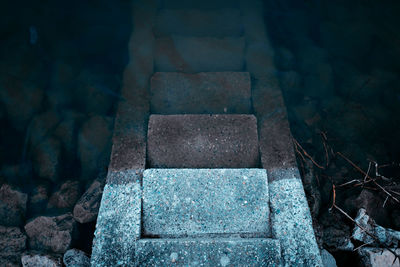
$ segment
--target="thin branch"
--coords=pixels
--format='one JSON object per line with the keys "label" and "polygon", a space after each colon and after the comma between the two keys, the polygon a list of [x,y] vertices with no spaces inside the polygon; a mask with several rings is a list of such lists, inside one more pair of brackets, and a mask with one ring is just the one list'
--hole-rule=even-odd
{"label": "thin branch", "polygon": [[296,146],[297,146],[302,150],[303,154],[313,162],[315,166],[316,166],[321,169],[325,169],[324,167],[315,162],[315,161],[305,150],[297,141],[297,140],[293,138],[294,141]]}

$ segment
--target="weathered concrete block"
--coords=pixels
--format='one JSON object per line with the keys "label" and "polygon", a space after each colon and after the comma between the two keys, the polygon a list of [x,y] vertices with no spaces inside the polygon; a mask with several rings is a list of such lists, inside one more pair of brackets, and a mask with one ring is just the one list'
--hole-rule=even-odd
{"label": "weathered concrete block", "polygon": [[280,266],[280,246],[278,241],[273,239],[260,239],[256,238],[250,239],[222,239],[147,239],[139,240],[136,253],[137,260],[136,265],[139,266],[230,266]]}
{"label": "weathered concrete block", "polygon": [[135,170],[128,171],[109,173],[108,184],[104,187],[102,199],[97,221],[95,236],[93,243],[91,262],[92,266],[130,266],[134,261],[135,245],[136,241],[140,236],[141,198],[141,190],[139,181],[134,178],[137,177]]}
{"label": "weathered concrete block", "polygon": [[210,37],[241,36],[243,32],[241,24],[241,15],[239,9],[231,9],[226,8],[222,9],[214,10],[184,9],[165,9],[160,11],[156,19],[154,30],[155,36],[167,36],[174,35],[202,37]]}
{"label": "weathered concrete block", "polygon": [[299,174],[297,168],[292,168],[284,169],[282,168],[278,175],[280,178],[269,183],[270,193],[271,221],[273,237],[279,239],[282,249],[282,257],[284,262],[284,266],[322,266],[322,261],[312,225],[312,221],[307,201]]}
{"label": "weathered concrete block", "polygon": [[251,113],[251,82],[249,74],[245,72],[209,72],[194,74],[190,74],[171,72],[160,72],[154,74],[151,80],[151,112],[157,114],[218,114],[229,113],[246,114]]}
{"label": "weathered concrete block", "polygon": [[161,168],[251,168],[258,167],[259,162],[258,141],[256,118],[252,115],[152,115],[149,120],[148,137],[148,162],[150,167]]}
{"label": "weathered concrete block", "polygon": [[189,73],[219,71],[242,71],[244,67],[244,55],[245,41],[243,37],[237,38],[228,37],[224,38],[202,37],[183,37],[173,36],[168,38],[161,38],[156,40],[155,49],[155,70],[160,72],[162,71],[171,72],[175,71]]}
{"label": "weathered concrete block", "polygon": [[249,234],[253,236],[266,237],[270,234],[269,213],[268,181],[266,171],[262,169],[149,169],[144,172],[143,183],[143,234],[149,236],[193,236],[207,234]]}

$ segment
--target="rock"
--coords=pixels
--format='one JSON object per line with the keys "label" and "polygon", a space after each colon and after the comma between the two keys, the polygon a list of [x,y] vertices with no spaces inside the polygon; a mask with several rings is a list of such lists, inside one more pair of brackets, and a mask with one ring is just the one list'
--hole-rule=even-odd
{"label": "rock", "polygon": [[[395,231],[391,229],[386,229],[381,226],[377,225],[375,221],[368,215],[365,209],[361,208],[358,212],[357,216],[355,219],[356,224],[353,231],[353,238],[364,243],[364,244],[375,245],[377,246],[382,245],[390,247],[392,246],[397,247],[399,243],[400,239],[400,231]],[[368,235],[367,232],[377,238],[377,240]]]}
{"label": "rock", "polygon": [[76,249],[72,249],[70,250],[69,250],[64,254],[63,261],[66,267],[89,267],[90,265],[90,260],[88,256],[82,251]]}
{"label": "rock", "polygon": [[311,74],[315,74],[319,72],[319,67],[324,65],[327,61],[328,57],[328,55],[324,49],[323,48],[312,45],[307,45],[309,46],[303,47],[301,51],[299,51],[299,69],[303,75]]}
{"label": "rock", "polygon": [[60,121],[60,116],[56,111],[52,110],[49,110],[45,112],[35,116],[32,121],[31,125],[30,134],[30,144],[32,148],[34,148],[39,144],[45,140],[47,136],[50,136],[59,123]]}
{"label": "rock", "polygon": [[120,98],[119,93],[116,89],[118,88],[118,84],[115,79],[111,79],[114,78],[108,74],[104,73],[93,73],[83,69],[78,78],[78,82],[77,86],[80,97],[81,103],[87,113],[91,113],[106,116],[107,114],[108,116],[114,102]]}
{"label": "rock", "polygon": [[102,196],[104,184],[97,180],[95,180],[90,186],[86,192],[84,193],[76,204],[74,208],[73,213],[75,220],[81,223],[86,223],[91,222],[96,220],[98,213]]}
{"label": "rock", "polygon": [[83,115],[74,111],[68,110],[63,112],[63,120],[59,124],[55,130],[54,134],[61,142],[68,158],[71,159],[76,156],[77,129],[80,122],[83,118]]}
{"label": "rock", "polygon": [[340,229],[333,227],[325,227],[323,231],[323,243],[334,250],[339,250],[350,251],[354,249],[354,246],[351,241],[346,232]]}
{"label": "rock", "polygon": [[278,69],[285,71],[287,71],[295,69],[296,59],[292,52],[288,49],[283,47],[281,47],[277,49],[275,55],[274,53],[275,58],[274,58]]}
{"label": "rock", "polygon": [[324,246],[328,248],[332,251],[341,250],[348,251],[352,251],[354,247],[350,239],[351,232],[349,227],[343,221],[343,220],[338,214],[326,212],[321,215],[319,220],[320,224],[324,226],[323,231],[323,242]]}
{"label": "rock", "polygon": [[396,227],[399,231],[400,229],[400,210],[396,209],[398,210],[394,210],[391,215],[392,219],[392,222],[394,223],[395,229]]}
{"label": "rock", "polygon": [[0,79],[0,87],[2,88],[0,91],[0,100],[6,111],[10,121],[17,130],[24,131],[29,121],[33,116],[39,109],[42,103],[43,97],[43,90],[30,82],[18,78],[14,76],[8,75],[2,75]]}
{"label": "rock", "polygon": [[37,174],[42,178],[44,178],[54,182],[58,179],[61,157],[61,145],[60,141],[54,138],[48,137],[38,144],[34,150],[33,153],[34,168]]}
{"label": "rock", "polygon": [[[350,23],[347,21],[340,22],[336,21],[328,21],[320,24],[320,30],[322,43],[327,49],[333,57],[344,57],[354,62],[363,62],[363,57],[368,57],[368,53],[371,49],[374,36],[373,24],[369,21],[361,20],[353,21]],[[347,40],[339,43],[338,40]]]}
{"label": "rock", "polygon": [[307,196],[308,206],[309,204],[311,214],[314,219],[318,216],[321,204],[321,194],[318,187],[318,183],[315,175],[313,163],[309,160],[307,159],[304,163],[304,172],[302,176],[303,186],[304,186],[304,190]]}
{"label": "rock", "polygon": [[302,88],[302,77],[297,72],[293,71],[288,71],[284,72],[279,72],[280,78],[280,85],[282,89],[285,93],[295,94],[299,93],[301,88]]}
{"label": "rock", "polygon": [[77,72],[73,65],[66,62],[59,61],[54,63],[54,70],[51,76],[50,87],[46,92],[47,98],[51,107],[54,108],[64,108],[70,106],[74,104],[74,99],[76,96],[76,91],[75,87]]}
{"label": "rock", "polygon": [[323,266],[326,267],[337,267],[336,261],[335,259],[327,250],[323,249],[321,251],[321,257],[323,262]]}
{"label": "rock", "polygon": [[314,67],[314,72],[304,76],[304,90],[305,94],[311,97],[322,99],[329,97],[334,94],[334,86],[333,71],[331,65],[327,63],[321,63]]}
{"label": "rock", "polygon": [[26,248],[26,237],[21,231],[18,227],[6,227],[0,226],[0,266],[19,266],[21,254]]}
{"label": "rock", "polygon": [[21,258],[22,266],[25,267],[61,267],[62,265],[61,260],[62,259],[56,256],[46,255],[36,254],[32,254],[28,253],[30,254],[24,254]]}
{"label": "rock", "polygon": [[[358,250],[358,253],[360,257],[361,262],[361,266],[370,267],[379,267],[383,266],[400,267],[400,259],[395,259],[395,255],[394,257],[393,253],[386,249],[380,248],[375,248],[363,247]],[[392,249],[398,254],[396,255],[400,255],[400,249]]]}
{"label": "rock", "polygon": [[32,192],[30,196],[29,207],[28,211],[32,214],[38,214],[45,210],[47,205],[48,197],[48,192],[49,190],[47,185],[42,184],[35,187]]}
{"label": "rock", "polygon": [[78,137],[78,158],[80,158],[82,170],[81,179],[88,180],[93,177],[99,172],[103,171],[107,168],[110,155],[112,131],[113,122],[111,117],[93,116],[83,124]]}
{"label": "rock", "polygon": [[63,253],[70,247],[75,223],[71,213],[67,213],[56,217],[46,217],[44,216],[38,217],[25,225],[25,230],[28,236],[29,244],[31,249],[40,250],[51,251],[57,253]]}
{"label": "rock", "polygon": [[345,202],[346,209],[355,214],[360,208],[365,209],[367,214],[369,214],[372,218],[376,218],[376,222],[381,225],[390,225],[390,219],[389,214],[387,209],[382,209],[385,198],[381,196],[378,192],[373,192],[364,188],[357,197],[349,197]]}
{"label": "rock", "polygon": [[32,174],[32,165],[28,163],[24,164],[6,165],[2,165],[1,174],[2,178],[4,178],[7,183],[16,185],[20,185],[24,183],[29,179]]}
{"label": "rock", "polygon": [[63,183],[58,191],[57,191],[50,197],[49,202],[47,208],[69,209],[73,207],[77,201],[79,197],[80,186],[78,181],[68,181],[64,183]]}
{"label": "rock", "polygon": [[13,190],[8,184],[3,184],[0,189],[0,225],[11,226],[18,226],[23,224],[25,219],[26,210],[27,204],[27,198],[28,200],[27,194],[22,193],[16,190]]}

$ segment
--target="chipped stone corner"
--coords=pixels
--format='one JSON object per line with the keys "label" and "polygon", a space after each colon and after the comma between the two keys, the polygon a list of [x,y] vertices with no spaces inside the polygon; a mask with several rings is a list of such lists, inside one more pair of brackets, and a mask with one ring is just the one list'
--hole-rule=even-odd
{"label": "chipped stone corner", "polygon": [[134,258],[136,242],[139,239],[141,231],[141,178],[144,170],[125,170],[123,171],[110,171],[107,178],[107,183],[104,188],[102,199],[97,221],[91,261],[92,266],[131,266],[134,262]]}
{"label": "chipped stone corner", "polygon": [[267,172],[271,179],[269,184],[270,192],[270,199],[271,217],[273,237],[279,239],[282,247],[282,255],[284,266],[323,266],[322,261],[312,225],[312,220],[307,201],[300,176],[297,168],[289,168],[285,169],[278,169]]}

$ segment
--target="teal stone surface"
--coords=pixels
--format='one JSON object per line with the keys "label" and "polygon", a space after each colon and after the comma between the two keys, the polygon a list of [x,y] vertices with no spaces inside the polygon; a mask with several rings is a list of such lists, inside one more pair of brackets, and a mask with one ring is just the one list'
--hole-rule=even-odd
{"label": "teal stone surface", "polygon": [[136,253],[136,266],[201,266],[205,267],[228,266],[250,266],[254,267],[261,266],[280,266],[280,246],[278,241],[273,239],[250,238],[246,239],[237,238],[205,239],[195,238],[197,239],[144,239],[138,241]]}
{"label": "teal stone surface", "polygon": [[143,175],[143,232],[145,236],[188,236],[222,234],[239,234],[263,237],[269,236],[270,232],[269,215],[269,195],[267,173],[262,169],[147,169]]}
{"label": "teal stone surface", "polygon": [[280,178],[269,183],[270,193],[271,219],[272,231],[273,237],[279,239],[281,244],[283,262],[284,266],[323,266],[322,261],[312,225],[312,220],[307,201],[304,191],[301,179],[297,178],[298,172],[297,168],[290,168],[279,171],[280,175],[286,174],[286,179]]}
{"label": "teal stone surface", "polygon": [[134,179],[130,182],[126,182],[131,178],[135,178],[136,171],[124,171],[117,174],[113,173],[112,176],[117,176],[119,179],[108,179],[116,183],[108,183],[104,188],[102,199],[97,221],[95,236],[93,243],[91,262],[92,266],[100,267],[107,266],[131,266],[134,262],[135,242],[140,236],[140,231],[141,191],[140,182]]}

